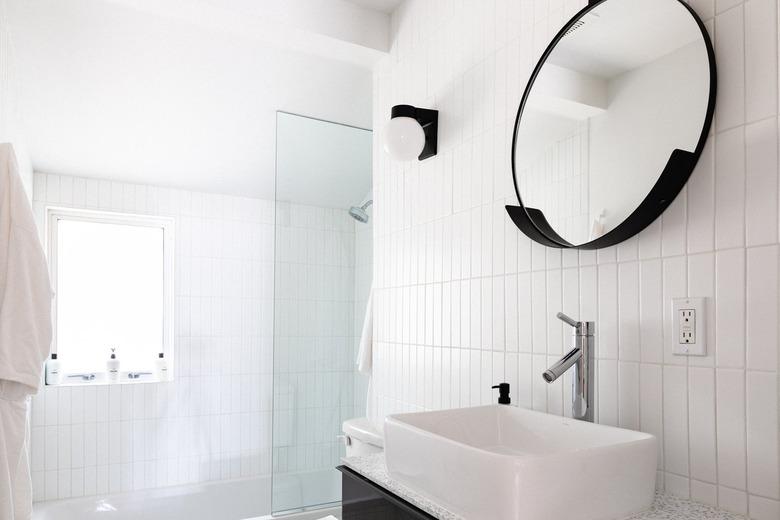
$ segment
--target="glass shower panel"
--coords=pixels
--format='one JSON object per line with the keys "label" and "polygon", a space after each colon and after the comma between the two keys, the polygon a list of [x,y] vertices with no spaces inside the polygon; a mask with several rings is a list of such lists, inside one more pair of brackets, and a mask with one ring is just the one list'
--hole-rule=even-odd
{"label": "glass shower panel", "polygon": [[370,280],[370,223],[359,222],[348,212],[352,206],[360,207],[369,198],[371,189],[371,131],[280,112],[277,116],[277,178],[276,182],[273,445],[273,512],[278,513],[320,507],[340,501],[340,480],[335,468],[345,448],[339,438],[343,420],[364,414],[365,384],[355,370],[356,352]]}

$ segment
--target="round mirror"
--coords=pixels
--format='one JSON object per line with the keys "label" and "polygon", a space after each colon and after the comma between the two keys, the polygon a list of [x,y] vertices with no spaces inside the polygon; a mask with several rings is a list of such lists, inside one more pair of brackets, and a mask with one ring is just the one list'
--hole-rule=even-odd
{"label": "round mirror", "polygon": [[633,236],[659,216],[683,187],[703,149],[714,111],[716,79],[713,46],[698,16],[681,0],[605,0],[594,2],[576,16],[557,34],[536,67],[522,99],[515,128],[512,157],[514,180],[520,206],[507,208],[514,221],[530,237],[549,246],[591,249],[612,245]]}

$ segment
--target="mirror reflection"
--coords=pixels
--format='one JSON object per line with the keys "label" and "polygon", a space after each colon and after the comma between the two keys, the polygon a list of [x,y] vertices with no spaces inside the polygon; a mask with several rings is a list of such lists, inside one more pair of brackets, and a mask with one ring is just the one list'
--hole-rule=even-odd
{"label": "mirror reflection", "polygon": [[583,15],[556,45],[542,67],[528,95],[517,127],[517,144],[514,152],[516,183],[523,205],[541,210],[554,230],[574,246],[591,241],[614,229],[636,209],[659,178],[674,149],[693,151],[700,139],[709,101],[710,69],[706,45],[696,20],[678,0],[609,0]]}

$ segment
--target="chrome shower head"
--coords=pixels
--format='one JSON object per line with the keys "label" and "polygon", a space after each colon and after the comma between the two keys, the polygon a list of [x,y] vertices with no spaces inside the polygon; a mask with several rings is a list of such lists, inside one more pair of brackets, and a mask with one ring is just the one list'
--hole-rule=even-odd
{"label": "chrome shower head", "polygon": [[369,220],[369,216],[366,210],[373,202],[373,200],[368,200],[366,203],[359,207],[354,206],[349,209],[350,216],[359,222],[363,223],[367,223]]}

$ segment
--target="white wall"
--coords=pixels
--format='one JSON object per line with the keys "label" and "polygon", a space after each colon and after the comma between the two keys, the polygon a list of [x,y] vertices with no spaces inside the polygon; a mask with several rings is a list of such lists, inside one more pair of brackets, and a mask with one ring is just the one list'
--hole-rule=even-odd
{"label": "white wall", "polygon": [[0,143],[11,142],[14,146],[21,177],[29,196],[32,196],[32,168],[27,154],[23,132],[18,92],[20,80],[17,70],[15,51],[7,15],[7,0],[0,0]]}
{"label": "white wall", "polygon": [[[36,174],[34,186],[34,208],[41,230],[46,205],[51,205],[171,216],[175,218],[176,249],[175,256],[175,381],[167,383],[71,387],[44,387],[32,402],[32,471],[35,501],[112,493],[190,483],[270,474],[271,445],[274,212],[272,201],[218,195],[74,177]],[[269,489],[256,490],[270,495]]]}
{"label": "white wall", "polygon": [[[541,371],[564,352],[569,332],[553,317],[557,310],[598,323],[598,422],[651,431],[660,441],[658,484],[668,491],[768,520],[780,516],[778,465],[778,105],[777,2],[773,0],[692,1],[714,36],[720,76],[719,102],[713,136],[687,187],[659,220],[634,239],[600,252],[562,252],[531,244],[509,221],[502,206],[515,203],[509,166],[512,124],[522,91],[536,58],[554,33],[584,2],[580,0],[494,1],[409,0],[394,16],[393,52],[374,72],[375,149],[392,104],[405,103],[440,109],[439,156],[411,164],[393,163],[383,154],[375,154],[375,268],[377,345],[374,358],[376,423],[388,412],[454,407],[495,401],[490,385],[507,379],[516,404],[558,414],[568,411],[568,391],[562,382],[549,386],[542,381]],[[686,295],[709,297],[709,356],[702,358],[674,358],[669,347],[669,298]]]}

